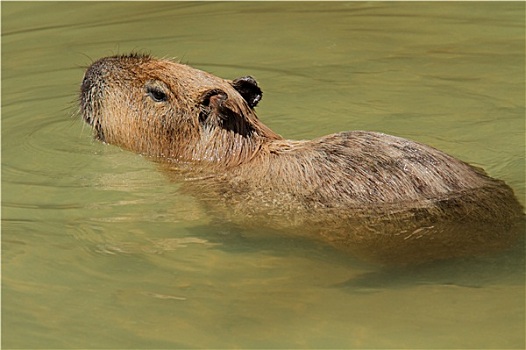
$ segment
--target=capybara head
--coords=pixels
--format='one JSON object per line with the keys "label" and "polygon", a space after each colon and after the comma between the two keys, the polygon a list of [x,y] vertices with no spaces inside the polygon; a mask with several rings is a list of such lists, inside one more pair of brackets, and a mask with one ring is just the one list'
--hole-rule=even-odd
{"label": "capybara head", "polygon": [[168,60],[155,59],[147,55],[132,54],[124,56],[115,56],[101,59],[93,63],[86,72],[81,86],[80,105],[85,120],[93,127],[96,136],[101,140],[145,155],[183,161],[204,161],[219,162],[223,165],[237,164],[249,159],[266,139],[277,139],[281,137],[260,123],[253,109],[262,98],[262,92],[253,78],[248,76],[231,81],[222,79],[191,67]]}

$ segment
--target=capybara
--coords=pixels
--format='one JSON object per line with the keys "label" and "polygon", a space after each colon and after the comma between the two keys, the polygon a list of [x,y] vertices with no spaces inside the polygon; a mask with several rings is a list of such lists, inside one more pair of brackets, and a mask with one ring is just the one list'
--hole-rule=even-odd
{"label": "capybara", "polygon": [[510,246],[523,233],[524,213],[511,188],[501,181],[491,178],[483,171],[429,146],[402,138],[371,131],[347,131],[310,140],[297,141],[284,139],[261,122],[254,111],[263,94],[255,79],[248,76],[233,80],[226,80],[186,65],[141,54],[132,54],[103,58],[93,63],[86,72],[81,86],[80,106],[83,117],[92,127],[98,139],[158,160],[189,191],[227,219],[247,226],[271,228],[319,238],[366,258],[386,263],[410,263],[483,253]]}

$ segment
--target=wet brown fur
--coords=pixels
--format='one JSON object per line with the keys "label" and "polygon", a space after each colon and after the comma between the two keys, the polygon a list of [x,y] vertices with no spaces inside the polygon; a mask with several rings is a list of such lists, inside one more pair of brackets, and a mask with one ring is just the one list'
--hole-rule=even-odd
{"label": "wet brown fur", "polygon": [[[234,221],[256,226],[267,225],[315,236],[360,253],[375,255],[376,260],[409,262],[465,255],[469,252],[481,252],[510,245],[523,231],[523,209],[507,185],[488,176],[484,172],[431,147],[412,141],[380,133],[361,131],[343,132],[307,141],[287,141],[260,122],[253,108],[261,96],[250,96],[250,89],[254,87],[251,79],[230,81],[170,60],[160,60],[144,55],[107,57],[94,63],[87,71],[81,90],[81,109],[84,117],[101,140],[163,161],[174,177],[185,182],[187,189],[212,203],[214,208]],[[154,101],[159,91],[164,93],[167,101]]]}

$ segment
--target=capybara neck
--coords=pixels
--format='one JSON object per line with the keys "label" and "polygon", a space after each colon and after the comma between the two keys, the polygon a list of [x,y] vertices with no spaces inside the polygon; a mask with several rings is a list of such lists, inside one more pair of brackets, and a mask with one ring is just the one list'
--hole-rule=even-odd
{"label": "capybara neck", "polygon": [[149,156],[177,162],[189,162],[212,163],[216,166],[232,166],[247,162],[255,156],[267,142],[283,139],[259,121],[253,109],[261,99],[262,93],[253,77],[244,77],[229,82],[202,71],[172,61],[154,59],[147,55],[129,55],[104,58],[93,63],[86,72],[81,88],[80,104],[84,118],[94,128],[96,137],[103,141]]}

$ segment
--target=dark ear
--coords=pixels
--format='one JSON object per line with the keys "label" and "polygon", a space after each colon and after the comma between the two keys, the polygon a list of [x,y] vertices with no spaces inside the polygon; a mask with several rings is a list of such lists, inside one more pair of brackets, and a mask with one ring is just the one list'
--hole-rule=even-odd
{"label": "dark ear", "polygon": [[222,89],[212,89],[202,93],[201,98],[199,120],[200,125],[205,128],[212,129],[219,128],[233,132],[241,135],[247,137],[253,133],[254,129],[243,115],[238,114],[229,108],[227,102],[229,97]]}
{"label": "dark ear", "polygon": [[262,98],[262,92],[254,78],[250,76],[245,76],[232,81],[231,84],[240,94],[246,101],[251,108],[254,108]]}
{"label": "dark ear", "polygon": [[212,89],[203,93],[200,98],[200,102],[201,110],[199,116],[199,121],[202,125],[207,124],[217,124],[218,122],[217,118],[222,115],[220,112],[223,107],[223,102],[227,100],[228,96],[223,90],[219,89]]}

